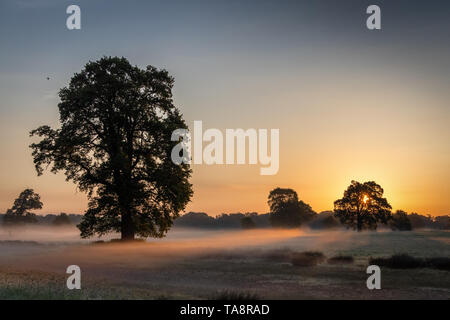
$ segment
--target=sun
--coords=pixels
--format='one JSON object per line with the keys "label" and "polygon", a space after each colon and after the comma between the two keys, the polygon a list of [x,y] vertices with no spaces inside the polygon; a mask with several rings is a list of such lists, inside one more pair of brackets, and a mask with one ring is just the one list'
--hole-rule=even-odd
{"label": "sun", "polygon": [[370,198],[366,195],[364,195],[362,200],[365,205],[369,199]]}

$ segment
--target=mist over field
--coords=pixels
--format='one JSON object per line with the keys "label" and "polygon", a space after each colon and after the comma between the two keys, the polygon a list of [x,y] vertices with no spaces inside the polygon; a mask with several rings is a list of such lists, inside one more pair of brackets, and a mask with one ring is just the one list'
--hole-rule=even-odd
{"label": "mist over field", "polygon": [[[393,254],[406,253],[416,257],[450,257],[450,231],[425,230],[409,232],[380,231],[359,233],[345,230],[317,231],[306,228],[298,229],[212,230],[174,227],[165,238],[127,243],[108,241],[119,237],[116,233],[102,238],[80,239],[78,230],[75,226],[55,227],[41,225],[13,229],[0,227],[0,296],[4,298],[86,299],[211,299],[218,292],[229,290],[236,292],[249,292],[261,298],[286,299],[336,298],[353,299],[387,299],[393,297],[450,299],[450,278],[447,271],[430,269],[398,270],[383,269],[383,290],[371,291],[366,288],[366,268],[371,257],[385,257]],[[290,262],[292,256],[304,251],[321,253],[327,259],[338,256],[351,256],[354,262],[347,264],[332,264],[325,260],[316,265],[297,267]],[[66,269],[69,265],[79,265],[82,273],[82,290],[66,290],[65,283],[67,278]]]}

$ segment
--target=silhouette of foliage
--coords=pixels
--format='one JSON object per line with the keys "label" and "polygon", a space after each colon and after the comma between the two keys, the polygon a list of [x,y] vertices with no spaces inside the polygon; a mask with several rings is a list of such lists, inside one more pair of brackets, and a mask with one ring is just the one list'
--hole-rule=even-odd
{"label": "silhouette of foliage", "polygon": [[386,198],[382,198],[384,190],[376,183],[372,181],[361,183],[352,180],[351,184],[344,193],[343,198],[335,201],[334,204],[334,208],[335,216],[340,219],[341,222],[349,227],[360,231],[364,229],[377,229],[377,222],[387,224],[391,217],[391,207]]}
{"label": "silhouette of foliage", "polygon": [[43,204],[40,200],[39,194],[35,193],[33,189],[26,189],[21,192],[19,196],[14,202],[12,208],[8,209],[3,219],[3,225],[13,225],[29,223],[37,223],[36,215],[28,211],[31,210],[42,209]]}
{"label": "silhouette of foliage", "polygon": [[179,141],[171,141],[172,132],[176,129],[188,129],[172,99],[172,88],[175,80],[166,71],[150,66],[144,69],[133,66],[125,58],[105,57],[97,61],[87,63],[84,69],[73,76],[68,86],[60,90],[59,108],[61,127],[54,129],[45,125],[31,131],[30,135],[41,137],[40,142],[31,144],[37,175],[43,174],[43,168],[50,166],[53,173],[63,171],[67,179],[77,184],[79,189],[88,193],[89,205],[82,221],[78,226],[83,238],[112,231],[121,232],[122,240],[133,240],[135,236],[148,237],[163,237],[172,225],[174,220],[185,207],[192,195],[192,187],[189,181],[191,170],[188,164],[175,165],[171,159],[171,150]]}
{"label": "silhouette of foliage", "polygon": [[240,223],[241,221],[241,227],[244,229],[252,229],[256,228],[256,225],[252,218],[253,217],[247,216],[242,218],[241,217]]}
{"label": "silhouette of foliage", "polygon": [[412,213],[408,215],[408,217],[411,223],[411,225],[413,229],[432,228],[434,224],[433,218],[429,215],[425,216],[426,215],[421,215],[417,213]]}
{"label": "silhouette of foliage", "polygon": [[425,263],[424,259],[418,258],[413,257],[407,254],[397,254],[387,258],[373,258],[369,259],[369,265],[376,265],[382,267],[386,267],[396,269],[411,269],[424,267]]}
{"label": "silhouette of foliage", "polygon": [[347,255],[338,255],[333,257],[332,257],[327,260],[328,264],[351,264],[355,261],[354,260],[353,256]]}
{"label": "silhouette of foliage", "polygon": [[442,216],[438,216],[434,218],[434,227],[437,229],[449,230],[450,228],[450,216],[448,215],[444,215]]}
{"label": "silhouette of foliage", "polygon": [[52,225],[57,226],[71,225],[71,221],[69,217],[66,213],[60,213],[60,215],[57,215],[52,222]]}
{"label": "silhouette of foliage", "polygon": [[427,267],[441,270],[445,270],[450,271],[450,257],[432,257],[434,258],[429,258],[425,259],[425,262]]}
{"label": "silhouette of foliage", "polygon": [[381,257],[379,258],[369,258],[369,264],[373,264],[382,267],[386,267],[396,269],[405,269],[426,268],[430,268],[442,270],[450,270],[450,257],[442,257],[420,258],[413,257],[407,254],[396,254],[386,258]]}
{"label": "silhouette of foliage", "polygon": [[258,214],[254,212],[250,213],[241,213],[221,214],[217,216],[213,217],[205,213],[201,212],[189,212],[175,219],[174,226],[179,227],[197,228],[212,229],[229,229],[242,228],[242,218],[250,217],[254,223],[256,228],[263,228],[270,227],[269,218],[269,214]]}
{"label": "silhouette of foliage", "polygon": [[410,221],[406,212],[401,210],[397,210],[392,216],[392,218],[389,224],[392,230],[404,231],[408,231],[412,230],[411,222]]}
{"label": "silhouette of foliage", "polygon": [[334,218],[334,213],[331,211],[325,211],[316,215],[308,224],[308,226],[312,229],[332,229],[342,227],[342,226],[339,220],[335,217]]}
{"label": "silhouette of foliage", "polygon": [[276,188],[269,193],[268,199],[268,203],[271,212],[270,221],[273,227],[298,227],[303,223],[311,220],[315,213],[309,205],[298,199],[298,195],[294,190],[290,189]]}

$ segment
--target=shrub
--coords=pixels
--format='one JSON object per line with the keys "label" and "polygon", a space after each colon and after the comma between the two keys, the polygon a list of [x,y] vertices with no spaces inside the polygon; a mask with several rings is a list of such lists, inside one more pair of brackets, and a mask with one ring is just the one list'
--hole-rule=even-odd
{"label": "shrub", "polygon": [[289,248],[280,248],[282,249],[277,249],[271,250],[263,254],[263,258],[266,260],[276,262],[289,262],[293,253]]}
{"label": "shrub", "polygon": [[319,213],[321,214],[316,215],[308,225],[311,229],[331,229],[340,227],[341,225],[338,219],[334,217],[333,212],[331,211],[326,211],[324,212]]}
{"label": "shrub", "polygon": [[397,210],[392,216],[392,218],[389,224],[392,230],[404,231],[408,231],[412,230],[412,226],[409,218],[406,212],[401,210]]}
{"label": "shrub", "polygon": [[389,258],[371,258],[368,263],[380,266],[384,266],[390,268],[399,269],[426,268],[432,268],[442,270],[450,270],[450,257],[438,257],[422,259],[412,257],[406,254],[402,254],[398,255],[394,255]]}
{"label": "shrub", "polygon": [[415,258],[406,254],[399,254],[391,256],[390,258],[369,258],[369,264],[374,265],[382,266],[395,269],[408,269],[419,268],[424,266],[424,260],[419,258]]}
{"label": "shrub", "polygon": [[433,268],[441,270],[446,270],[450,271],[450,258],[448,257],[436,257],[434,258],[429,258],[425,260],[425,263],[427,267]]}
{"label": "shrub", "polygon": [[245,216],[247,217],[243,217],[240,221],[242,229],[252,229],[256,228],[256,225],[252,218],[249,216]]}
{"label": "shrub", "polygon": [[310,266],[314,266],[324,261],[327,258],[321,252],[309,251],[305,251],[307,252],[293,253],[291,255],[291,263],[295,266],[306,267]]}
{"label": "shrub", "polygon": [[65,213],[61,213],[61,214],[56,216],[52,222],[52,225],[55,226],[59,226],[70,225],[71,223],[69,216]]}
{"label": "shrub", "polygon": [[328,263],[331,264],[351,264],[355,261],[354,260],[353,256],[347,256],[339,255],[328,259]]}

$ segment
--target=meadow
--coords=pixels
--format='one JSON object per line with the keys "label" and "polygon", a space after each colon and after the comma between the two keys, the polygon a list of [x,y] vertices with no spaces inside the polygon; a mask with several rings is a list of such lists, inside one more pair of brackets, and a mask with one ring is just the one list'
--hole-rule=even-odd
{"label": "meadow", "polygon": [[[57,230],[44,227],[36,227],[32,229],[10,232],[0,228],[0,299],[209,299],[226,298],[281,299],[450,299],[450,271],[426,267],[410,269],[396,269],[381,267],[381,290],[368,290],[366,286],[366,270],[370,259],[400,254],[406,254],[418,258],[450,257],[450,231],[425,230],[408,232],[379,231],[375,232],[288,230],[265,229],[244,231],[207,231],[199,229],[173,228],[165,238],[125,244],[107,241],[115,236],[104,239],[79,240],[78,231],[73,227]],[[80,266],[82,274],[82,290],[67,290],[66,285],[66,267],[73,264]],[[294,264],[293,259],[306,251],[318,255],[319,259],[310,264]]]}

